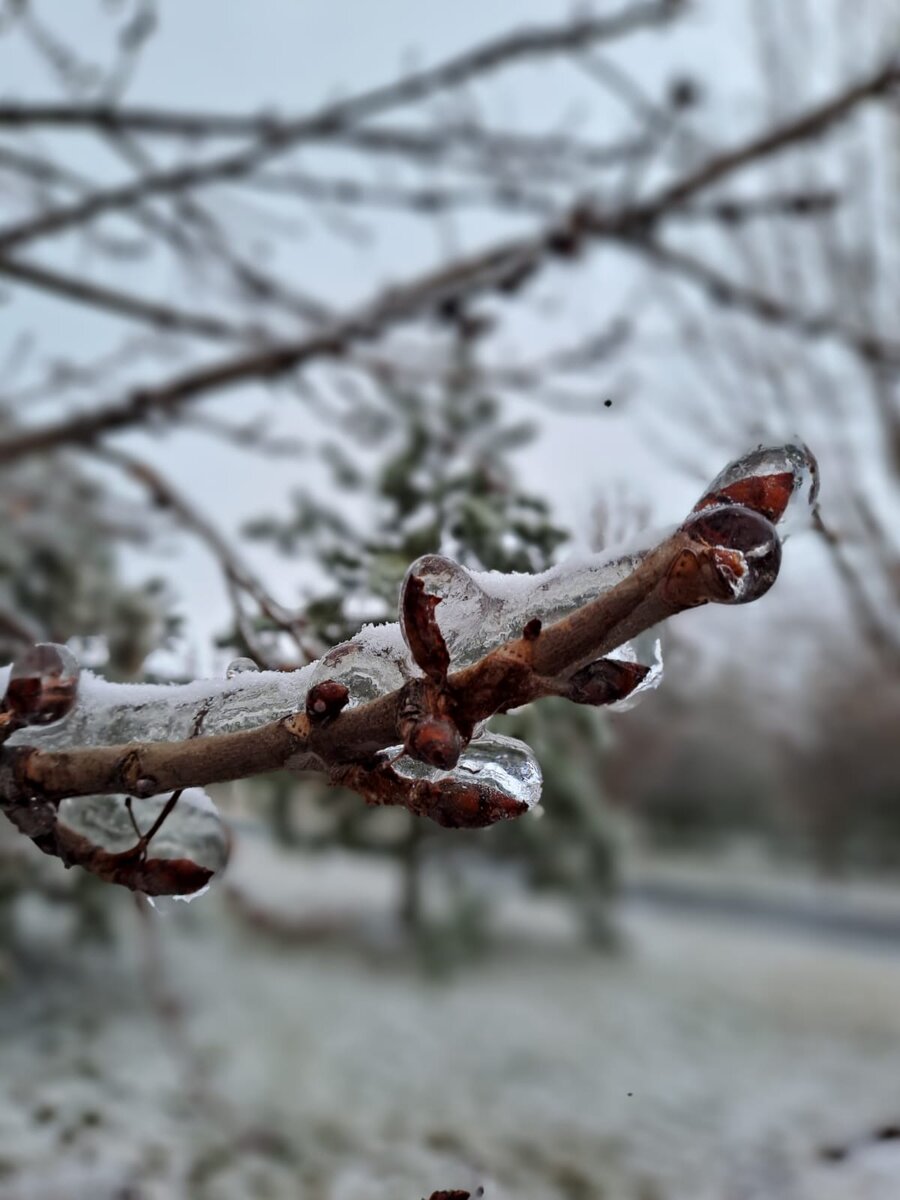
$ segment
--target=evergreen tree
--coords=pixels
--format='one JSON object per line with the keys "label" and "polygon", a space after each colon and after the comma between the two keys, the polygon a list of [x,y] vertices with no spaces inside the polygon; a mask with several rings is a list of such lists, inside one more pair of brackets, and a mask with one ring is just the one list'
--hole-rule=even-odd
{"label": "evergreen tree", "polygon": [[[477,570],[538,572],[547,568],[566,535],[552,522],[547,502],[518,483],[511,456],[536,435],[532,424],[507,422],[499,400],[474,386],[468,366],[468,345],[460,340],[452,377],[437,389],[391,390],[381,437],[387,445],[384,463],[369,477],[341,446],[331,445],[326,451],[339,486],[367,498],[372,525],[365,529],[308,494],[298,495],[289,520],[258,519],[247,528],[252,536],[271,539],[288,554],[312,553],[331,584],[305,607],[312,629],[328,645],[351,637],[363,622],[395,620],[399,587],[408,565],[421,554],[440,551]],[[543,701],[533,709],[495,719],[496,728],[527,740],[536,750],[546,776],[539,823],[530,818],[466,836],[465,847],[400,810],[363,810],[354,795],[343,797],[314,783],[304,783],[300,800],[290,779],[271,780],[275,826],[282,840],[311,849],[335,846],[395,855],[402,864],[401,916],[425,950],[444,961],[457,950],[471,951],[483,933],[488,910],[486,893],[472,884],[472,864],[514,863],[530,886],[557,889],[573,901],[591,938],[607,941],[606,903],[612,880],[612,858],[600,780],[604,740],[603,720],[597,711]],[[430,878],[439,873],[449,878],[449,916],[427,915],[422,899],[423,864],[427,858]]]}

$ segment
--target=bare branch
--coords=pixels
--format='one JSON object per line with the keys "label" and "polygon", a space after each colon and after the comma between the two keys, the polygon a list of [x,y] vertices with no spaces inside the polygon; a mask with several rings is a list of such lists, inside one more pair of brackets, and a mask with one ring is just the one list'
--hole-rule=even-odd
{"label": "bare branch", "polygon": [[[521,166],[552,162],[589,169],[613,165],[646,153],[648,146],[645,138],[631,138],[607,144],[591,143],[560,132],[544,135],[493,129],[466,121],[430,127],[427,131],[400,125],[379,124],[371,127],[336,129],[328,134],[328,141],[367,154],[397,156],[429,161],[457,154],[515,161]],[[33,104],[0,105],[0,125],[16,128],[42,126],[95,131],[107,134],[156,135],[199,139],[229,137],[279,141],[288,138],[293,121],[274,115],[191,113],[128,106]],[[47,183],[57,181],[51,165],[39,162],[21,167]],[[2,146],[0,159],[16,153]]]}
{"label": "bare branch", "polygon": [[61,444],[90,442],[100,436],[142,422],[151,411],[172,415],[188,401],[251,379],[264,379],[288,372],[313,360],[343,355],[353,342],[370,338],[390,327],[448,304],[456,304],[489,290],[514,291],[524,283],[543,262],[551,258],[576,256],[592,239],[615,239],[641,246],[640,239],[669,212],[688,202],[701,190],[765,156],[824,132],[865,100],[884,95],[900,78],[900,66],[886,66],[831,100],[700,166],[644,203],[609,212],[578,204],[552,225],[534,235],[511,239],[382,293],[351,314],[298,341],[281,343],[195,370],[158,387],[138,390],[124,401],[44,427],[26,431],[0,443],[0,463]]}
{"label": "bare branch", "polygon": [[806,338],[831,338],[866,360],[884,365],[900,366],[900,341],[891,342],[868,331],[848,325],[832,312],[806,313],[773,295],[758,290],[733,279],[696,257],[650,238],[636,238],[630,244],[657,265],[675,272],[702,287],[716,304],[745,312],[770,325],[779,326]]}
{"label": "bare branch", "polygon": [[149,325],[157,330],[218,341],[257,341],[266,336],[262,329],[242,328],[218,317],[196,313],[148,300],[108,286],[89,281],[81,276],[71,276],[41,265],[7,257],[0,257],[0,276],[58,297],[101,310],[116,317]]}
{"label": "bare branch", "polygon": [[101,190],[78,202],[59,207],[0,232],[0,253],[48,234],[56,234],[109,212],[128,208],[153,196],[171,195],[244,176],[300,142],[328,139],[336,132],[400,106],[418,102],[438,91],[455,87],[508,65],[572,51],[671,19],[681,6],[671,0],[642,0],[608,17],[586,17],[556,25],[536,26],[492,40],[434,66],[325,107],[309,115],[268,130],[266,136],[248,147],[203,163],[152,173],[134,182]]}
{"label": "bare branch", "polygon": [[665,188],[649,206],[651,213],[657,214],[681,205],[699,192],[755,162],[772,157],[789,147],[821,136],[846,119],[863,103],[888,96],[900,83],[900,63],[893,57],[889,62],[881,66],[826,101],[795,118],[776,125],[742,145],[713,157],[681,180]]}
{"label": "bare branch", "polygon": [[[141,796],[236,779],[315,759],[327,768],[353,762],[365,764],[378,752],[403,740],[400,730],[407,689],[402,689],[343,711],[333,721],[320,725],[301,711],[261,727],[174,742],[52,750],[18,746],[4,748],[0,793],[8,797],[25,795],[53,802],[72,796],[121,793]],[[728,583],[723,581],[716,548],[680,529],[647,555],[622,582],[554,624],[498,647],[472,666],[450,675],[446,682],[456,724],[469,731],[486,718],[555,691],[552,682],[592,658],[599,657],[675,613],[704,602],[734,599]],[[697,565],[689,580],[681,580],[685,554]]]}
{"label": "bare branch", "polygon": [[[275,627],[288,634],[296,644],[303,662],[315,657],[304,641],[306,622],[298,612],[291,612],[274,599],[221,533],[168,481],[155,469],[131,455],[109,447],[96,450],[98,455],[122,469],[147,490],[156,504],[172,511],[183,526],[200,538],[216,559],[233,593],[236,620],[243,628],[243,612],[237,592],[246,592]],[[267,666],[267,656],[255,639],[245,634],[249,649]]]}

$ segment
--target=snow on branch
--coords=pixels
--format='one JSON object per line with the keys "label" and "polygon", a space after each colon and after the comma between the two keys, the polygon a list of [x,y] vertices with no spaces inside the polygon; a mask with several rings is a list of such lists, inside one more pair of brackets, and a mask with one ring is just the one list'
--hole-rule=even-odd
{"label": "snow on branch", "polygon": [[225,680],[154,686],[112,684],[81,671],[65,646],[36,645],[9,669],[0,722],[0,804],[10,820],[46,853],[147,894],[190,894],[202,888],[227,860],[228,836],[202,788],[276,769],[316,769],[376,805],[399,805],[448,827],[481,827],[528,812],[540,799],[540,768],[526,744],[482,731],[489,717],[552,695],[589,705],[623,705],[658,682],[661,668],[640,663],[631,642],[672,615],[708,603],[743,604],[760,598],[778,578],[782,543],[775,525],[817,499],[817,467],[808,449],[792,445],[753,451],[721,472],[683,523],[649,546],[566,562],[538,576],[472,572],[440,555],[426,555],[411,565],[401,590],[399,625],[370,626],[308,666],[292,672],[257,671],[246,658],[231,665]]}

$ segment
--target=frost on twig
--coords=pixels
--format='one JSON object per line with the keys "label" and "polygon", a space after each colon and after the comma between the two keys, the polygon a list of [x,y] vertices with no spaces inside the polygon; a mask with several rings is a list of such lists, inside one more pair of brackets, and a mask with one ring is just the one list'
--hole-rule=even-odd
{"label": "frost on twig", "polygon": [[638,548],[571,561],[536,576],[471,572],[443,556],[427,555],[413,563],[401,588],[399,624],[369,627],[298,672],[254,672],[244,660],[221,680],[168,686],[116,685],[78,671],[64,647],[36,647],[10,670],[0,725],[0,801],[8,817],[45,851],[138,891],[188,893],[199,890],[227,860],[227,835],[208,804],[186,799],[188,789],[277,769],[318,769],[372,803],[400,805],[449,827],[475,827],[518,816],[538,803],[541,771],[527,745],[482,730],[489,716],[553,695],[581,704],[623,706],[659,681],[661,665],[640,663],[632,642],[677,612],[708,603],[743,604],[762,597],[778,576],[782,546],[775,525],[816,501],[816,462],[803,446],[755,450],[722,471],[681,525]]}

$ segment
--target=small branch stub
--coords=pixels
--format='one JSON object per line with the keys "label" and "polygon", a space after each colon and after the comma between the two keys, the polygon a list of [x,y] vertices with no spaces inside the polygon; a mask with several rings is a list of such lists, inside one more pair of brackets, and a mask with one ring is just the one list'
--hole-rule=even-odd
{"label": "small branch stub", "polygon": [[334,680],[324,680],[311,688],[307,694],[305,705],[306,714],[313,725],[323,725],[332,720],[342,711],[349,701],[349,692],[346,686]]}

